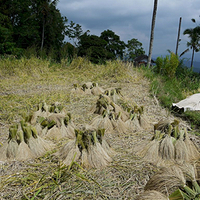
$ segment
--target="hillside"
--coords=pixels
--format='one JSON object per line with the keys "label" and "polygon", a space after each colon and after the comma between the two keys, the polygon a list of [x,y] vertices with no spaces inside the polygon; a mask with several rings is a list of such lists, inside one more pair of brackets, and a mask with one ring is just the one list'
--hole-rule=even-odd
{"label": "hillside", "polygon": [[[23,59],[18,61],[14,60],[6,60],[1,65],[0,86],[0,131],[0,142],[4,145],[7,141],[9,128],[13,123],[19,123],[24,115],[36,110],[36,105],[44,100],[48,104],[56,102],[61,103],[67,113],[71,113],[73,121],[77,129],[90,123],[97,115],[92,111],[99,97],[91,94],[84,94],[72,93],[73,84],[81,85],[87,82],[96,82],[105,90],[112,88],[121,88],[121,92],[123,100],[132,105],[144,106],[144,113],[149,123],[148,129],[139,129],[135,131],[129,131],[122,133],[116,131],[104,135],[106,139],[115,152],[113,160],[109,166],[102,169],[83,169],[79,160],[68,168],[53,154],[57,151],[68,141],[65,138],[58,141],[53,141],[56,146],[53,150],[38,158],[25,161],[12,161],[0,162],[0,199],[7,199],[49,199],[135,199],[138,195],[142,193],[147,182],[158,169],[158,167],[143,160],[135,154],[135,147],[142,141],[147,141],[152,138],[154,129],[153,125],[163,118],[167,118],[173,121],[174,117],[168,110],[161,107],[156,97],[151,95],[149,91],[149,82],[143,75],[142,71],[134,67],[130,64],[124,64],[120,62],[108,62],[106,66],[94,65],[80,58],[75,60],[69,65],[64,61],[60,64],[52,64],[48,61],[43,61],[33,58],[29,60]],[[180,118],[180,127],[189,128],[189,125]]]}

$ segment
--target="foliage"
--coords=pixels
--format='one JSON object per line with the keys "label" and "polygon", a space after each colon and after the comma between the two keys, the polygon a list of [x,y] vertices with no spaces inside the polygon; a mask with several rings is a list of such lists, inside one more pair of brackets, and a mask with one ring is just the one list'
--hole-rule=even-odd
{"label": "foliage", "polygon": [[177,67],[176,74],[177,79],[181,82],[182,88],[188,88],[188,90],[193,91],[194,91],[194,92],[198,90],[200,83],[200,78],[199,73],[193,72],[193,69],[191,68],[187,68],[189,67],[184,66],[183,61],[185,60],[180,60],[179,66]]}
{"label": "foliage", "polygon": [[0,54],[13,54],[15,55],[20,53],[23,54],[19,50],[35,47],[37,54],[43,53],[43,49],[46,54],[53,57],[58,60],[60,56],[60,53],[63,42],[65,36],[64,33],[66,27],[67,17],[62,17],[60,11],[56,7],[57,0],[52,1],[50,0],[41,0],[43,1],[35,0],[29,0],[25,1],[21,0],[9,0],[5,1],[1,1],[0,4],[1,5],[0,14],[1,21],[0,28],[1,32],[0,39]]}
{"label": "foliage", "polygon": [[172,52],[171,52],[169,57],[168,54],[165,58],[161,57],[158,57],[156,60],[156,69],[155,67],[156,72],[170,77],[174,77],[178,66],[179,64],[179,59],[177,55],[176,55]]}
{"label": "foliage", "polygon": [[[164,60],[168,60],[161,57],[158,57],[156,61],[157,66],[153,70],[151,69],[147,69],[146,67],[142,68],[144,71],[145,76],[151,81],[151,85],[150,88],[152,95],[158,98],[160,102],[163,106],[168,108],[171,109],[172,103],[174,103],[178,102],[182,100],[188,96],[188,94],[193,94],[199,91],[200,79],[200,78],[199,74],[192,71],[192,69],[189,69],[183,65],[183,60],[180,60],[174,76],[169,76],[165,73],[163,73],[163,66]],[[182,115],[191,121],[191,122],[199,126],[200,124],[200,117],[198,112],[187,112]]]}
{"label": "foliage", "polygon": [[145,53],[145,52],[142,46],[142,43],[137,40],[138,39],[132,38],[134,39],[128,40],[127,46],[126,44],[127,50],[127,56],[129,61],[133,61],[134,59],[140,55],[146,54]]}
{"label": "foliage", "polygon": [[[65,34],[70,38],[68,39],[72,39],[74,43],[75,46],[77,46],[79,41],[80,41],[80,36],[83,35],[83,31],[80,25],[79,24],[75,24],[72,20],[69,25],[66,26]],[[90,31],[85,32],[87,33]]]}
{"label": "foliage", "polygon": [[118,58],[118,57],[123,58],[123,51],[125,48],[125,43],[121,41],[120,40],[119,36],[118,36],[113,32],[109,30],[102,32],[100,37],[99,37],[95,35],[91,35],[87,34],[87,32],[80,36],[79,38],[80,40],[78,44],[78,56],[85,56],[92,62],[96,64],[100,63],[104,63],[105,65],[106,60],[112,60]]}
{"label": "foliage", "polygon": [[95,35],[87,35],[87,33],[86,33],[81,36],[80,35],[80,39],[78,51],[78,56],[87,56],[87,57],[91,62],[96,63],[96,64],[101,62],[105,63],[106,58],[107,60],[107,54],[108,56],[109,52],[107,52],[105,48],[106,44],[106,41]]}
{"label": "foliage", "polygon": [[107,43],[105,47],[105,49],[110,53],[107,55],[107,59],[114,59],[119,58],[123,59],[123,56],[125,48],[125,43],[119,39],[121,38],[112,31],[110,30],[106,30],[101,33],[100,38],[106,41]]}
{"label": "foliage", "polygon": [[[200,26],[196,26],[195,28],[191,28],[184,30],[183,34],[186,35],[188,35],[188,37],[190,40],[191,41],[187,42],[187,46],[191,48],[192,50],[191,69],[193,65],[194,53],[194,52],[198,52],[200,49]],[[192,19],[192,22],[195,23],[196,23],[195,19]]]}

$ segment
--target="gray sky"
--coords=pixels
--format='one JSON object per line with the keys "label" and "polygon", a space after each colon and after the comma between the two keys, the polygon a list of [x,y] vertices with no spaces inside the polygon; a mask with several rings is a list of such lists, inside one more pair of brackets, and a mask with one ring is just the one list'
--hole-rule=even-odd
{"label": "gray sky", "polygon": [[[142,42],[144,50],[148,55],[150,33],[154,0],[60,0],[57,6],[62,15],[66,16],[69,20],[81,25],[84,31],[90,30],[90,34],[98,35],[105,30],[109,29],[119,35],[121,40],[125,42],[133,38],[135,38]],[[187,28],[194,28],[195,24],[191,21],[192,17],[196,19],[198,26],[200,23],[200,0],[158,0],[158,4],[153,49],[153,57],[160,55],[167,55],[167,48],[174,52],[175,52],[178,30],[179,18],[182,17],[181,38],[178,54],[179,54],[187,48],[186,44],[189,39],[183,35],[183,31]],[[195,54],[195,60],[200,62],[200,52]],[[186,57],[191,57],[192,50],[184,56]]]}

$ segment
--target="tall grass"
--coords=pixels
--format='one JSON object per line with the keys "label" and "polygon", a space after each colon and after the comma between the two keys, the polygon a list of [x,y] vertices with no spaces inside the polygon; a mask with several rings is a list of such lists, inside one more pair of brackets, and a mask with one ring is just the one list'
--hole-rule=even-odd
{"label": "tall grass", "polygon": [[[183,65],[183,59],[177,62],[177,58],[172,54],[171,57],[166,56],[166,58],[158,57],[156,63],[158,64],[154,68],[150,69],[143,67],[142,70],[145,76],[150,80],[151,84],[151,94],[158,98],[162,106],[166,107],[171,110],[172,103],[176,103],[190,95],[191,95],[200,91],[200,75],[194,72]],[[184,114],[193,124],[200,125],[200,115],[196,113],[192,112],[188,112]],[[166,67],[166,65],[171,65],[171,68]],[[168,64],[165,63],[168,62]]]}

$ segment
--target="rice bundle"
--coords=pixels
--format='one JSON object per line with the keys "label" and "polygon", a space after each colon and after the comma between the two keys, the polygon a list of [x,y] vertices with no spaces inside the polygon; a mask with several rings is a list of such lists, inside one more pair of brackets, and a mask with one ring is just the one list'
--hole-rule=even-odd
{"label": "rice bundle", "polygon": [[149,141],[142,144],[141,143],[134,148],[134,151],[135,149],[137,155],[141,157],[146,161],[150,162],[151,163],[157,164],[161,159],[159,155],[159,150],[160,140],[161,140],[163,136],[161,132],[157,130],[156,129],[154,136],[150,142]]}
{"label": "rice bundle", "polygon": [[78,84],[73,84],[74,87],[71,91],[71,93],[81,94],[79,95],[84,94],[84,92],[79,86],[78,88]]}
{"label": "rice bundle", "polygon": [[81,88],[84,92],[84,94],[91,94],[92,82],[88,82],[84,84],[83,84]]}
{"label": "rice bundle", "polygon": [[69,112],[63,120],[62,118],[61,133],[63,137],[66,137],[71,138],[75,138],[75,126],[71,119],[71,115]]}
{"label": "rice bundle", "polygon": [[122,108],[113,102],[111,102],[110,105],[112,106],[112,110],[110,110],[116,114],[119,114],[119,112],[122,120],[123,122],[124,120],[124,122],[128,120],[129,118],[129,113],[125,112]]}
{"label": "rice bundle", "polygon": [[60,140],[62,137],[61,133],[60,128],[58,128],[55,124],[53,127],[48,130],[47,131],[45,135],[45,137],[51,139],[56,140]]}
{"label": "rice bundle", "polygon": [[129,129],[133,131],[137,131],[142,130],[142,129],[139,122],[138,118],[138,114],[134,113],[134,110],[130,111],[130,118],[125,122]]}
{"label": "rice bundle", "polygon": [[198,150],[194,144],[190,139],[189,137],[186,129],[184,129],[185,135],[185,144],[187,148],[188,157],[190,161],[198,160],[200,158],[200,154]]}
{"label": "rice bundle", "polygon": [[108,133],[109,132],[111,133],[113,130],[113,126],[110,119],[109,118],[108,114],[106,110],[104,110],[102,114],[103,115],[99,115],[94,118],[91,123],[91,126],[97,129],[106,129],[104,130]]}
{"label": "rice bundle", "polygon": [[35,157],[35,156],[32,152],[28,146],[25,142],[24,140],[24,136],[22,131],[20,131],[19,130],[18,135],[19,133],[20,143],[18,147],[18,150],[16,156],[16,160],[23,161],[30,159],[36,158]]}
{"label": "rice bundle", "polygon": [[49,112],[52,113],[60,113],[65,114],[63,110],[63,106],[60,104],[62,103],[56,102],[52,104],[51,104],[49,108]]}
{"label": "rice bundle", "polygon": [[36,129],[30,125],[26,124],[22,121],[21,122],[22,129],[24,133],[24,137],[25,141],[28,145],[33,154],[37,157],[42,156],[47,151],[51,150],[54,146],[52,142],[48,141],[45,140],[38,136]]}
{"label": "rice bundle", "polygon": [[111,99],[114,103],[118,103],[118,101],[120,98],[120,96],[122,96],[121,92],[121,88],[113,88],[115,89],[106,90],[104,93],[111,98]]}
{"label": "rice bundle", "polygon": [[18,126],[17,124],[12,126],[9,129],[9,134],[8,143],[6,151],[6,156],[7,158],[12,160],[15,159],[17,152],[18,148],[17,137]]}
{"label": "rice bundle", "polygon": [[76,161],[80,159],[82,166],[89,168],[91,167],[96,168],[101,168],[107,166],[112,160],[110,156],[108,156],[112,154],[112,150],[106,142],[103,136],[105,129],[104,131],[100,130],[98,130],[98,138],[97,136],[97,132],[93,129],[89,129],[91,130],[75,130],[75,132],[76,138],[72,140],[69,140],[67,144],[57,153],[55,154],[60,158],[61,158],[66,165],[70,165],[73,160]]}
{"label": "rice bundle", "polygon": [[174,148],[175,146],[175,158],[177,161],[182,163],[182,162],[190,160],[189,159],[189,157],[187,147],[184,141],[184,130],[181,130],[179,134],[179,137],[175,143]]}
{"label": "rice bundle", "polygon": [[[99,142],[96,135],[96,133],[95,131],[91,133],[93,137],[92,138],[90,134],[88,137],[89,141],[88,154],[88,159],[91,166],[91,167],[100,169],[108,165],[112,160],[112,159],[106,152],[102,147]],[[93,142],[92,140],[93,138]]]}
{"label": "rice bundle", "polygon": [[111,100],[110,99],[105,97],[104,95],[100,95],[98,101],[97,99],[96,106],[94,112],[96,114],[104,114],[102,113],[106,110],[108,113],[109,111],[110,104]]}
{"label": "rice bundle", "polygon": [[45,117],[39,117],[37,118],[37,122],[35,126],[36,129],[38,134],[44,137],[56,140],[58,140],[64,137],[73,138],[75,137],[74,129],[75,127],[72,121],[71,120],[71,115],[70,113],[64,114],[64,112],[62,113],[51,113],[48,117],[44,118]]}
{"label": "rice bundle", "polygon": [[104,91],[100,86],[99,88],[98,83],[92,83],[92,87],[91,92],[93,95],[97,96],[104,93]]}
{"label": "rice bundle", "polygon": [[160,192],[159,192],[155,190],[146,190],[148,191],[144,191],[143,193],[136,197],[136,200],[168,200],[167,196],[166,196]]}
{"label": "rice bundle", "polygon": [[154,125],[154,135],[150,142],[144,142],[135,147],[136,154],[142,157],[146,160],[150,162],[154,161],[157,165],[159,163],[155,162],[161,158],[165,163],[169,161],[181,163],[192,161],[199,159],[200,154],[198,150],[191,140],[190,140],[186,130],[180,130],[178,120],[175,119],[171,124],[169,120],[165,120],[161,119],[158,123]]}
{"label": "rice bundle", "polygon": [[186,184],[183,185],[179,187],[179,189],[175,191],[175,192],[171,194],[169,198],[172,199],[179,199],[180,197],[184,199],[196,199],[196,200],[200,198],[200,187],[197,181],[196,176],[197,175],[195,167],[192,165],[187,163],[183,165],[180,165],[179,167],[182,171],[184,175],[186,180]]}
{"label": "rice bundle", "polygon": [[144,113],[144,107],[142,106],[138,108],[138,112],[139,114],[138,118],[140,126],[144,129],[149,129],[150,127],[149,123]]}
{"label": "rice bundle", "polygon": [[144,189],[145,189],[145,191],[151,190],[155,190],[160,192],[164,194],[171,193],[178,188],[179,188],[186,185],[186,180],[182,171],[179,167],[175,166],[170,166],[172,167],[164,168],[163,168],[152,177],[147,183]]}
{"label": "rice bundle", "polygon": [[55,122],[55,124],[58,125],[56,126],[60,128],[61,126],[61,119],[65,117],[65,115],[60,113],[53,113],[51,114],[45,119],[49,122]]}
{"label": "rice bundle", "polygon": [[173,160],[175,156],[175,151],[174,146],[172,141],[173,141],[172,137],[171,136],[172,127],[173,126],[169,125],[168,132],[165,136],[163,140],[161,141],[159,149],[159,154],[162,159],[167,160],[169,160],[167,159]]}
{"label": "rice bundle", "polygon": [[113,126],[115,132],[116,131],[118,133],[126,133],[127,131],[127,127],[124,121],[122,121],[121,116],[121,112],[120,112],[117,114],[111,113],[111,122]]}
{"label": "rice bundle", "polygon": [[97,137],[99,141],[99,143],[100,143],[102,147],[106,152],[109,156],[113,156],[115,154],[113,149],[111,148],[110,144],[106,141],[105,136],[105,129],[98,129],[97,132]]}
{"label": "rice bundle", "polygon": [[167,132],[168,130],[168,128],[171,123],[171,122],[168,118],[164,118],[162,119],[157,123],[154,125],[154,132],[156,130],[160,130],[162,132]]}

